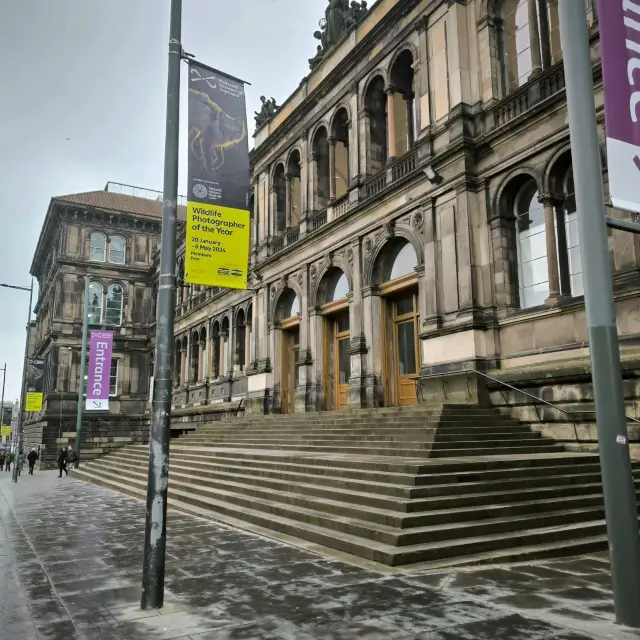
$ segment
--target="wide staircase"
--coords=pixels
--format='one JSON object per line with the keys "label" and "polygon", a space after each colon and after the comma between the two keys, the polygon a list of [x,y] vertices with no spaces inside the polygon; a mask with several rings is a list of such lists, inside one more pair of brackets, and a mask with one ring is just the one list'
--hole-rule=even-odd
{"label": "wide staircase", "polygon": [[[494,410],[468,406],[445,405],[289,415],[250,416],[200,424],[194,432],[172,441],[169,483],[169,507],[266,532],[272,531],[390,566],[417,564],[428,567],[515,561],[583,553],[607,549],[599,458],[594,454],[566,453],[562,446]],[[142,499],[146,494],[148,447],[132,446],[85,464],[74,476]],[[640,487],[640,462],[633,465],[636,490]]]}

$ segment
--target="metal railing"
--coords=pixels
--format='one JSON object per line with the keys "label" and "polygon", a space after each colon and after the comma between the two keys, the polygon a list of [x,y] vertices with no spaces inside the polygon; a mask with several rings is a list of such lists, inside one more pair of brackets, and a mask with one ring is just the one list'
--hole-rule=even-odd
{"label": "metal railing", "polygon": [[[568,411],[565,409],[534,395],[487,374],[471,368],[457,371],[419,376],[415,379],[417,397],[424,401],[421,388],[419,384],[420,380],[441,378],[444,398],[447,398],[444,378],[446,377],[465,374],[465,378],[467,386],[467,393],[470,398],[472,394],[469,385],[469,374],[476,374],[494,383],[523,395],[532,400],[538,419],[541,424],[546,422],[542,419],[538,404],[547,406],[569,417],[573,426],[576,442],[581,443],[577,430],[576,417],[582,415],[595,415],[595,410],[575,411]],[[512,406],[507,399],[501,387],[499,391],[507,407],[511,410]],[[640,419],[626,415],[627,422],[628,421],[640,424]]]}

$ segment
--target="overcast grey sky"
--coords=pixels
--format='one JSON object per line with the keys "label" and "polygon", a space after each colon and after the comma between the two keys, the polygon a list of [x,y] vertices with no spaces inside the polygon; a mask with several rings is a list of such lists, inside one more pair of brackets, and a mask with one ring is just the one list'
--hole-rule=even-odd
{"label": "overcast grey sky", "polygon": [[[108,180],[155,189],[162,189],[169,0],[0,0],[0,149],[2,170],[0,174],[0,282],[29,286],[28,270],[51,196],[103,189]],[[183,47],[201,61],[252,83],[246,90],[250,116],[259,107],[261,94],[284,101],[308,72],[307,60],[314,55],[317,43],[312,36],[328,0],[183,0]],[[8,371],[5,400],[19,397],[28,294],[0,288],[0,368],[6,360]],[[186,192],[186,150],[184,134],[186,98],[183,68],[181,194]]]}

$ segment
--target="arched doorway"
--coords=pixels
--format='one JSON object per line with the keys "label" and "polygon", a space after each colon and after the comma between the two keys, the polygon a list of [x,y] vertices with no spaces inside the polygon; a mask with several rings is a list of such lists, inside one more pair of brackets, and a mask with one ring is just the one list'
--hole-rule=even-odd
{"label": "arched doorway", "polygon": [[413,246],[406,240],[398,238],[390,242],[383,250],[378,259],[375,276],[382,296],[382,342],[384,349],[382,368],[385,406],[405,406],[417,404],[415,381],[420,371],[420,355],[418,338],[419,326],[418,282],[415,270],[418,260]]}
{"label": "arched doorway", "polygon": [[350,361],[350,327],[348,294],[349,286],[347,278],[343,271],[336,267],[331,267],[323,277],[318,286],[317,302],[323,319],[323,379],[325,403],[325,410],[345,409],[347,405],[347,394],[351,370]]}
{"label": "arched doorway", "polygon": [[299,373],[297,364],[300,354],[300,302],[298,296],[292,289],[286,288],[281,294],[276,307],[275,318],[280,327],[281,335],[280,356],[281,360],[280,375],[280,413],[295,413],[295,399],[296,391],[299,381]]}

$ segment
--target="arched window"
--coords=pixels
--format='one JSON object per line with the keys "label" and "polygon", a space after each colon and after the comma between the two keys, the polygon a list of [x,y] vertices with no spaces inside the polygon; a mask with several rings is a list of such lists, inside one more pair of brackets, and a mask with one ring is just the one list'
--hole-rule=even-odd
{"label": "arched window", "polygon": [[313,142],[312,163],[314,175],[315,190],[314,197],[314,209],[320,211],[327,207],[330,197],[330,178],[329,145],[327,131],[324,127],[320,127],[316,133]]}
{"label": "arched window", "polygon": [[566,195],[565,208],[565,218],[568,260],[571,285],[571,294],[574,296],[579,296],[584,294],[584,289],[582,273],[582,266],[579,233],[578,230],[578,218],[572,169],[568,170],[565,180],[564,191]]}
{"label": "arched window", "polygon": [[542,13],[538,10],[544,5],[537,0],[503,0],[501,17],[502,29],[500,41],[502,56],[502,68],[504,92],[507,93],[526,83],[532,75],[558,62],[562,57],[558,11],[558,0],[548,0]]}
{"label": "arched window", "polygon": [[416,254],[412,245],[407,242],[399,251],[393,263],[389,279],[392,280],[402,277],[411,273],[414,273],[417,262]]}
{"label": "arched window", "polygon": [[275,316],[278,321],[282,321],[296,316],[300,313],[300,302],[296,292],[289,288],[287,288],[281,293],[276,307]]}
{"label": "arched window", "polygon": [[365,98],[365,125],[368,136],[368,144],[367,173],[376,174],[384,168],[388,158],[387,110],[387,100],[384,79],[378,75],[369,85]]}
{"label": "arched window", "polygon": [[544,208],[538,201],[538,192],[535,180],[531,179],[526,182],[517,195],[515,200],[516,236],[520,305],[523,309],[543,304],[549,295],[549,281],[547,261]]}
{"label": "arched window", "polygon": [[302,207],[301,165],[300,158],[300,153],[297,149],[292,152],[289,160],[287,172],[290,183],[290,196],[289,209],[287,213],[289,220],[289,226],[293,227],[297,227],[300,223]]}
{"label": "arched window", "polygon": [[336,114],[332,126],[332,138],[330,150],[330,160],[332,160],[332,174],[329,178],[333,181],[331,185],[334,198],[340,198],[347,192],[349,183],[349,128],[348,124],[349,118],[346,108],[341,108]]}
{"label": "arched window", "polygon": [[125,241],[123,237],[119,236],[111,236],[109,244],[109,263],[116,264],[120,265],[125,264]]}
{"label": "arched window", "polygon": [[97,262],[105,262],[106,256],[106,236],[99,232],[92,232],[90,239],[90,261]]}
{"label": "arched window", "polygon": [[105,326],[117,327],[122,324],[123,304],[123,289],[121,285],[117,283],[114,283],[108,286],[105,319]]}
{"label": "arched window", "polygon": [[395,137],[390,142],[391,146],[390,155],[400,157],[414,146],[415,126],[414,74],[413,65],[413,56],[409,50],[405,50],[396,59],[391,70],[391,83],[393,90],[391,97],[391,103]]}
{"label": "arched window", "polygon": [[90,283],[89,292],[89,324],[94,325],[98,325],[102,323],[103,297],[103,291],[104,293],[103,285],[99,282],[94,281]]}
{"label": "arched window", "polygon": [[284,232],[286,225],[286,182],[284,165],[281,162],[275,169],[273,177],[273,187],[275,194],[274,198],[275,202],[274,234],[279,236]]}

